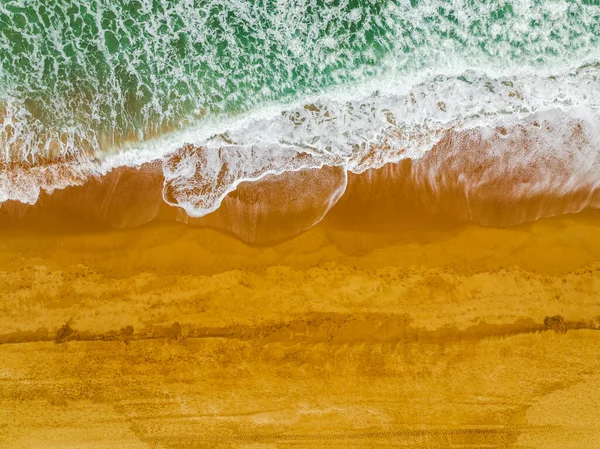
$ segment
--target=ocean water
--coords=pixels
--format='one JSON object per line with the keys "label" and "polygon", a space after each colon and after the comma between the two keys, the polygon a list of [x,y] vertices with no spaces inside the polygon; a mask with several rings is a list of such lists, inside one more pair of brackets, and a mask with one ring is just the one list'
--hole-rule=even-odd
{"label": "ocean water", "polygon": [[[68,0],[0,0],[0,202],[11,199],[34,204],[42,190],[51,191],[78,183],[122,165],[134,166],[153,160],[161,161],[169,193],[164,199],[198,218],[217,209],[224,197],[243,181],[258,180],[269,174],[338,165],[355,174],[406,158],[420,158],[448,133],[474,129],[484,139],[500,128],[528,130],[529,159],[552,157],[570,161],[572,189],[577,189],[577,168],[584,170],[587,181],[596,173],[600,187],[600,79],[600,2],[596,0],[408,0],[404,1],[364,0]],[[578,139],[571,139],[573,129],[582,130]],[[502,157],[502,142],[493,147]]]}

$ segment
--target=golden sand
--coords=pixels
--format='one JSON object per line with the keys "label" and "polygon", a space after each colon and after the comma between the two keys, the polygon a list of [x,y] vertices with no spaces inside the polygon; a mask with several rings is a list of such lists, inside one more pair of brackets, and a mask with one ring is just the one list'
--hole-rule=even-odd
{"label": "golden sand", "polygon": [[388,447],[589,448],[600,446],[600,214],[591,212],[542,220],[515,228],[493,229],[472,224],[360,229],[344,220],[350,209],[343,205],[327,219],[306,233],[276,245],[249,246],[226,234],[170,222],[153,224],[134,229],[47,231],[6,228],[0,237],[0,446],[8,448],[177,448],[200,447],[270,448],[283,447]]}
{"label": "golden sand", "polygon": [[[577,187],[569,184],[570,169],[546,160],[511,170],[486,152],[485,145],[453,134],[417,162],[408,160],[355,176],[335,167],[270,176],[256,183],[242,183],[213,214],[198,219],[164,203],[172,193],[159,164],[120,169],[52,194],[43,193],[34,207],[7,201],[0,209],[0,448],[260,448],[297,447],[600,448],[600,226],[599,195],[591,170]],[[547,188],[562,175],[569,188]],[[63,175],[37,166],[39,176]]]}

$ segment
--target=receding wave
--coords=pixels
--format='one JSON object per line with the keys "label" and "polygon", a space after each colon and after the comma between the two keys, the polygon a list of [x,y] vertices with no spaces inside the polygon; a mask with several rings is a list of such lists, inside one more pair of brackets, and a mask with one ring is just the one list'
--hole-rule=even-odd
{"label": "receding wave", "polygon": [[[7,24],[0,36],[0,201],[4,215],[14,216],[53,206],[67,207],[114,226],[138,225],[164,216],[223,228],[253,242],[263,239],[259,225],[292,214],[297,224],[281,234],[303,231],[327,216],[329,209],[351,197],[377,199],[381,188],[430,214],[443,213],[457,219],[501,226],[516,224],[547,216],[598,207],[600,82],[599,7],[583,2],[460,2],[450,5],[432,0],[404,2],[334,2],[310,1],[286,5],[251,1],[221,2],[113,2],[109,5],[83,0],[47,7],[39,3],[8,0],[0,6],[0,23]],[[255,223],[245,232],[240,223]]]}
{"label": "receding wave", "polygon": [[[42,194],[34,206],[7,200],[0,209],[0,216],[10,220],[47,223],[49,217],[67,213],[95,223],[118,227],[137,226],[158,219],[179,220],[194,226],[206,226],[230,232],[248,242],[261,244],[288,238],[307,230],[325,218],[352,226],[359,225],[372,226],[413,224],[418,226],[472,221],[489,226],[511,226],[542,218],[600,207],[599,153],[596,122],[560,112],[537,113],[517,124],[492,128],[484,126],[448,131],[421,158],[407,158],[366,169],[356,174],[342,165],[304,168],[266,174],[259,179],[241,181],[221,200],[219,209],[199,218],[186,213],[170,195],[170,180],[163,164],[180,164],[182,156],[196,159],[202,151],[194,147],[184,148],[163,162],[155,161],[132,167],[120,166],[100,176],[77,180],[81,185]],[[202,199],[205,188],[196,170],[191,170],[183,185],[187,190],[176,190],[176,194]],[[223,174],[217,174],[217,180],[225,179]],[[205,167],[205,162],[191,167]]]}

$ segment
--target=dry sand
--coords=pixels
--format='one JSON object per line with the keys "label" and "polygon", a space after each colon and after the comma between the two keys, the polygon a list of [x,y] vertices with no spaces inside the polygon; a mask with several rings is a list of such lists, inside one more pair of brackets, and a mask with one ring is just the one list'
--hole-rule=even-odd
{"label": "dry sand", "polygon": [[472,224],[369,230],[340,223],[349,212],[343,207],[307,233],[276,245],[251,247],[226,234],[176,223],[156,223],[129,230],[77,230],[48,232],[10,228],[2,231],[0,241],[0,446],[9,448],[368,447],[600,448],[600,214],[591,212],[546,219],[518,227],[497,230]]}

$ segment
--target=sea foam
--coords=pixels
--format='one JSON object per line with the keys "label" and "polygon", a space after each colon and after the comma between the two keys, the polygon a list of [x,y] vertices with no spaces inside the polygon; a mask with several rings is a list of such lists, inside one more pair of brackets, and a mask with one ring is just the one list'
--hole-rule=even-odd
{"label": "sea foam", "polygon": [[134,167],[150,161],[160,161],[164,174],[163,199],[195,218],[214,212],[228,194],[243,182],[257,181],[271,175],[330,166],[357,174],[408,158],[418,159],[449,133],[473,129],[484,139],[501,128],[520,129],[539,121],[550,124],[523,158],[543,158],[545,153],[567,159],[584,145],[564,138],[566,128],[584,127],[586,160],[593,161],[598,141],[595,127],[600,100],[598,74],[600,55],[600,9],[584,2],[548,2],[532,0],[477,2],[467,1],[331,2],[308,0],[300,2],[221,1],[119,2],[106,3],[81,0],[47,7],[38,2],[5,1],[0,6],[0,22],[8,25],[0,36],[0,145],[3,167],[0,177],[0,201],[14,200],[34,204],[41,193],[84,183],[91,176],[101,176],[120,166]]}

